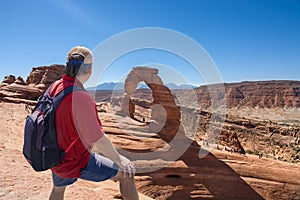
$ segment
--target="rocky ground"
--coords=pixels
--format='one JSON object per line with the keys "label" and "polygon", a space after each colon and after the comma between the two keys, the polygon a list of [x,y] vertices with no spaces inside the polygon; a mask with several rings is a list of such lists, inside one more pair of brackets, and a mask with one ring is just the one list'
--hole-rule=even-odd
{"label": "rocky ground", "polygon": [[[101,112],[99,115],[103,123],[105,130],[114,143],[133,159],[138,168],[139,172],[136,177],[137,186],[143,200],[149,197],[156,199],[252,199],[300,199],[300,165],[284,162],[264,157],[260,159],[255,155],[242,155],[214,149],[204,157],[200,159],[198,155],[199,151],[199,145],[194,143],[174,162],[163,154],[169,146],[156,135],[145,135],[145,124],[107,112]],[[49,171],[36,173],[32,170],[25,160],[22,154],[23,134],[24,119],[27,114],[25,110],[25,104],[2,103],[0,105],[0,162],[1,166],[0,175],[0,199],[47,199],[51,186],[51,175]],[[80,180],[66,190],[66,199],[120,199],[117,183],[110,181],[99,183],[93,183]],[[156,151],[160,152],[161,157],[154,156],[147,160],[146,152]]]}
{"label": "rocky ground", "polygon": [[[108,134],[117,146],[122,149],[126,149],[127,156],[131,157],[136,163],[141,172],[137,177],[137,183],[140,191],[145,194],[156,199],[299,199],[300,195],[300,187],[299,183],[300,173],[300,165],[267,158],[265,154],[261,159],[258,155],[250,154],[243,155],[236,153],[226,151],[220,147],[218,151],[216,146],[202,158],[199,158],[199,150],[201,149],[197,143],[192,143],[179,157],[175,162],[164,162],[170,158],[164,154],[169,154],[169,152],[158,153],[160,149],[154,147],[166,148],[167,145],[160,140],[156,136],[151,136],[152,139],[142,139],[145,128],[143,124],[127,118],[125,121],[118,116],[105,113],[101,113],[100,117]],[[147,158],[147,150],[151,149],[151,153],[156,150],[158,157],[152,156],[150,163]],[[158,168],[164,166],[163,168],[143,173],[144,168]],[[118,130],[114,129],[117,126],[121,128]]]}
{"label": "rocky ground", "polygon": [[[300,199],[300,81],[264,81],[256,82],[224,83],[224,88],[219,85],[202,86],[193,90],[181,90],[171,91],[166,87],[155,84],[147,83],[151,90],[147,89],[135,90],[135,85],[142,81],[156,80],[160,82],[156,70],[143,67],[135,69],[133,76],[128,78],[125,92],[129,109],[128,116],[124,115],[124,91],[99,91],[92,93],[98,103],[99,116],[103,123],[105,131],[121,153],[132,159],[137,167],[136,183],[140,194],[140,199],[176,200],[189,199]],[[25,118],[31,107],[35,104],[37,97],[41,95],[50,84],[61,77],[64,71],[64,65],[53,65],[34,68],[25,81],[20,77],[6,76],[0,85],[0,199],[48,199],[52,184],[50,171],[35,173],[22,156],[23,134]],[[93,183],[80,180],[75,184],[69,187],[66,192],[66,199],[120,199],[118,184],[112,181]],[[140,70],[149,70],[151,77],[143,76],[149,73],[140,73]],[[211,97],[217,100],[218,104],[212,104]],[[226,112],[221,112],[225,106],[221,103],[226,103]]]}
{"label": "rocky ground", "polygon": [[[37,200],[48,199],[52,186],[51,170],[43,172],[35,172],[30,166],[24,158],[22,153],[23,137],[24,137],[23,132],[25,118],[28,113],[25,108],[25,104],[4,103],[0,103],[0,164],[1,168],[0,173],[0,199],[12,199],[21,200],[26,199]],[[95,183],[82,180],[81,179],[67,189],[65,195],[65,199],[84,199],[88,200],[93,199],[105,200],[120,199],[120,195],[117,182],[107,181],[100,183]],[[145,200],[150,199],[142,194],[140,194],[140,198]]]}

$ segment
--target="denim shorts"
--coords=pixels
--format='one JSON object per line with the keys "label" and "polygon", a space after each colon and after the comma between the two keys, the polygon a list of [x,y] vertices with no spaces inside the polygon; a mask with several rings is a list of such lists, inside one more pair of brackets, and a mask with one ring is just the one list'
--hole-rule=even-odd
{"label": "denim shorts", "polygon": [[[118,166],[113,162],[109,159],[100,155],[99,155],[92,153],[91,154],[87,167],[83,169],[82,168],[80,172],[81,174],[80,179],[98,182],[110,179],[116,176],[116,175],[118,171]],[[77,178],[65,178],[59,177],[59,176],[52,172],[53,185],[58,186],[65,186],[70,185],[77,181]]]}

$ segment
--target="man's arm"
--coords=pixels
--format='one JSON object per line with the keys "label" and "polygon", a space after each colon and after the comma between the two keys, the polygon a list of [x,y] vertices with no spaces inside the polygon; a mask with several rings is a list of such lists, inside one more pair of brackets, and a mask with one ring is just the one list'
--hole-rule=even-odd
{"label": "man's arm", "polygon": [[104,156],[110,159],[117,164],[120,168],[120,170],[124,172],[124,175],[125,177],[127,173],[131,178],[132,175],[133,177],[136,171],[136,170],[133,163],[130,160],[123,156],[119,154],[112,143],[109,138],[107,138],[105,134],[94,144],[94,148],[98,148],[96,149],[101,152]]}
{"label": "man's arm", "polygon": [[73,111],[74,115],[75,125],[78,131],[80,137],[83,143],[88,146],[93,146],[97,148],[104,156],[110,159],[118,165],[121,171],[125,172],[124,175],[128,174],[129,176],[133,176],[136,172],[134,165],[130,160],[123,156],[118,153],[114,146],[111,142],[106,136],[102,127],[95,105],[94,99],[89,95],[85,92],[74,92],[73,101]]}

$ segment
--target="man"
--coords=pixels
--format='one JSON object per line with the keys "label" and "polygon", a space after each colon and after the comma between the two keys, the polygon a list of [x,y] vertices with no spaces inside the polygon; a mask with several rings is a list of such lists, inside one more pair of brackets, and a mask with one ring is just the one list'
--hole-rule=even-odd
{"label": "man", "polygon": [[[132,162],[117,152],[110,140],[106,137],[99,119],[94,99],[84,89],[83,85],[89,78],[92,72],[93,56],[91,51],[85,47],[81,46],[76,46],[70,50],[67,57],[66,72],[62,79],[55,82],[50,89],[50,96],[55,96],[65,88],[74,85],[81,87],[83,91],[74,91],[65,98],[58,107],[55,115],[57,138],[59,147],[66,152],[60,164],[52,168],[53,188],[49,200],[56,200],[63,199],[66,186],[73,184],[79,178],[92,181],[103,181],[109,179],[119,180],[120,186],[120,191],[123,199],[133,200],[138,199],[138,195],[134,181],[135,168]],[[91,153],[92,146],[97,146],[103,156]]]}

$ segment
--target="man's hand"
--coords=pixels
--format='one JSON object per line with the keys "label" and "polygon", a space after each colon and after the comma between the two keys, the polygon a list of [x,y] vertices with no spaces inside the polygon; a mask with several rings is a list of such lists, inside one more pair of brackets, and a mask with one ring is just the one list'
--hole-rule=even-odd
{"label": "man's hand", "polygon": [[96,147],[98,152],[100,152],[105,156],[110,159],[118,165],[121,172],[123,172],[124,177],[126,177],[128,174],[129,177],[133,177],[135,174],[136,170],[134,164],[127,158],[121,155],[117,152],[115,148],[111,142],[106,136],[105,134],[95,143],[94,148]]}
{"label": "man's hand", "polygon": [[119,167],[121,172],[123,172],[123,176],[126,177],[128,175],[129,177],[133,177],[135,175],[136,171],[136,169],[133,162],[132,162],[127,158],[121,155],[120,156],[120,161],[121,162],[117,163]]}

